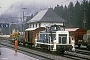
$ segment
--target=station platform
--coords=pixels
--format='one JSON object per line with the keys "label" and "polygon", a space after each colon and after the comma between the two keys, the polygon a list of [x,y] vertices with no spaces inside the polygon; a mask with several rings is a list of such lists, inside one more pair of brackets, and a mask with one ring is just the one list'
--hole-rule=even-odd
{"label": "station platform", "polygon": [[36,59],[32,57],[26,55],[18,52],[16,53],[15,51],[5,47],[0,47],[0,53],[1,51],[0,60],[39,60],[37,59]]}

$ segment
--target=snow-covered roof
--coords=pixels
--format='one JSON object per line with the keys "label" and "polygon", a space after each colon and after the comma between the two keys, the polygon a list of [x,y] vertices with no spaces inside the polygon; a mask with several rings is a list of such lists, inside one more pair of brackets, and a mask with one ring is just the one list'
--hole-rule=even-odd
{"label": "snow-covered roof", "polygon": [[41,11],[35,16],[30,20],[26,23],[39,22],[65,22],[65,20],[58,15],[50,8],[48,9]]}
{"label": "snow-covered roof", "polygon": [[25,31],[29,31],[37,29],[35,28],[29,28],[25,29]]}
{"label": "snow-covered roof", "polygon": [[75,31],[80,28],[66,28],[65,31]]}

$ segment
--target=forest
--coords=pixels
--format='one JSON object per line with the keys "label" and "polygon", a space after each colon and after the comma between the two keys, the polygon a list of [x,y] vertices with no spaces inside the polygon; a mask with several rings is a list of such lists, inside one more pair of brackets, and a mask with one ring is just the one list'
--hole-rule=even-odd
{"label": "forest", "polygon": [[55,6],[54,11],[61,17],[66,20],[65,26],[68,28],[83,28],[87,30],[90,29],[90,1],[82,0],[84,1],[80,2],[77,1],[75,5],[73,2],[70,2],[68,6],[64,5],[66,6],[61,5],[60,7],[59,5]]}

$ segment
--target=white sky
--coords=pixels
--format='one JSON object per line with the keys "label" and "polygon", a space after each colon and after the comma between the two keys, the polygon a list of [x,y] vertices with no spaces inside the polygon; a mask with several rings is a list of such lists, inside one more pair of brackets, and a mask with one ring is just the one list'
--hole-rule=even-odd
{"label": "white sky", "polygon": [[0,14],[6,10],[9,6],[15,2],[19,1],[21,0],[0,0],[0,8],[1,6],[0,10]]}
{"label": "white sky", "polygon": [[[77,0],[33,0],[34,1],[43,2],[47,3],[45,4],[48,5],[50,7],[54,6],[58,4],[63,4],[61,5],[65,4],[63,5],[68,4],[69,4],[70,1],[76,2]],[[0,8],[1,6],[0,10],[0,14],[6,10],[10,5],[18,1],[31,1],[31,0],[0,0]],[[83,0],[78,0],[78,1],[82,1]]]}

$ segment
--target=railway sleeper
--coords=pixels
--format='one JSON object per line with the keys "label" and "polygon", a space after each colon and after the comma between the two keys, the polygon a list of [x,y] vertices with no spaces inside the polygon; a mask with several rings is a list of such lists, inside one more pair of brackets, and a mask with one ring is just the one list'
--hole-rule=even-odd
{"label": "railway sleeper", "polygon": [[87,49],[90,50],[90,45],[87,45]]}

